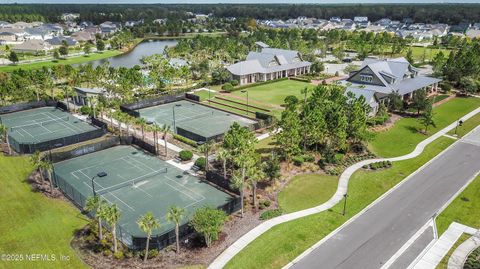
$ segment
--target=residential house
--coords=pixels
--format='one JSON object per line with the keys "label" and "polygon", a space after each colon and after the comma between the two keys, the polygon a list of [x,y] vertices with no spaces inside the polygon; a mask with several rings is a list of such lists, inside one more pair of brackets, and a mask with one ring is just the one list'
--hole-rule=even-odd
{"label": "residential house", "polygon": [[0,28],[4,28],[11,27],[11,24],[8,22],[4,21],[0,21]]}
{"label": "residential house", "polygon": [[381,26],[386,27],[390,26],[392,22],[393,21],[387,18],[382,18],[384,19],[381,19],[375,22],[374,24],[377,25]]}
{"label": "residential house", "polygon": [[369,26],[370,24],[368,17],[356,16],[358,17],[354,17],[354,22],[358,28],[365,28]]}
{"label": "residential house", "polygon": [[84,106],[86,105],[91,106],[90,101],[93,97],[93,99],[97,99],[101,96],[104,96],[106,91],[104,90],[106,89],[96,88],[89,88],[75,87],[76,96],[72,97],[75,104],[77,105]]}
{"label": "residential house", "polygon": [[90,41],[95,42],[96,38],[95,39],[95,34],[90,33],[92,32],[84,31],[80,31],[73,33],[71,36],[71,38],[75,39],[78,42],[86,42]]}
{"label": "residential house", "polygon": [[473,39],[480,39],[480,30],[476,29],[471,29],[467,30],[465,34],[468,38]]}
{"label": "residential house", "polygon": [[61,18],[64,22],[65,21],[69,22],[77,20],[80,16],[80,14],[78,13],[65,13],[63,14],[62,14]]}
{"label": "residential house", "polygon": [[299,51],[271,48],[265,47],[267,48],[262,48],[260,52],[250,52],[247,56],[246,60],[234,64],[227,67],[227,69],[232,75],[233,79],[238,80],[240,85],[277,79],[287,77],[291,77],[303,74],[306,74],[310,72],[311,62],[303,61]]}
{"label": "residential house", "polygon": [[365,99],[367,105],[368,104],[370,108],[368,115],[372,117],[376,115],[377,114],[380,103],[380,99],[379,98],[380,94],[376,93],[374,90],[364,89],[365,88],[348,87],[345,91],[345,95],[349,97],[349,93],[352,93],[354,97],[358,99],[362,95]]}
{"label": "residential house", "polygon": [[44,28],[36,27],[34,28],[25,28],[26,36],[25,34],[25,39],[28,40],[36,39],[37,40],[44,40],[53,38],[55,35],[46,29]]}
{"label": "residential house", "polygon": [[[360,93],[368,97],[373,92],[378,102],[387,102],[389,94],[395,92],[401,95],[403,99],[407,102],[411,100],[415,91],[422,89],[426,90],[428,95],[435,94],[438,90],[438,85],[441,80],[436,78],[419,75],[419,70],[411,65],[405,58],[401,58],[377,60],[379,59],[365,59],[359,70],[351,73],[347,79],[339,82],[342,85],[346,86],[348,91],[352,91],[357,95]],[[371,105],[372,109],[375,106]]]}
{"label": "residential house", "polygon": [[66,42],[68,46],[76,46],[78,43],[78,41],[71,37],[65,37],[61,36],[63,37],[54,37],[50,39],[47,39],[46,42],[47,42],[54,47],[57,47],[62,46],[63,42]]}
{"label": "residential house", "polygon": [[108,21],[99,25],[100,29],[102,35],[108,35],[113,34],[119,31],[120,29],[120,25],[116,23]]}
{"label": "residential house", "polygon": [[25,37],[26,33],[24,29],[10,28],[0,28],[0,40],[3,40],[5,44],[17,44],[23,42]]}
{"label": "residential house", "polygon": [[49,43],[42,40],[35,39],[31,39],[24,42],[13,47],[12,50],[18,53],[39,54],[41,54],[45,53],[53,48]]}

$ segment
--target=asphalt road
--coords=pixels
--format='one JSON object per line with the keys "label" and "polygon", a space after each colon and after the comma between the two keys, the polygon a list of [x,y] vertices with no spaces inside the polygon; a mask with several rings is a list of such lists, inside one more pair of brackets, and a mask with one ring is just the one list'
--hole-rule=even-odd
{"label": "asphalt road", "polygon": [[291,268],[320,268],[324,269],[337,268],[356,268],[367,269],[379,268],[389,260],[440,208],[480,170],[480,128],[451,147],[436,159],[383,199],[361,215],[298,262]]}

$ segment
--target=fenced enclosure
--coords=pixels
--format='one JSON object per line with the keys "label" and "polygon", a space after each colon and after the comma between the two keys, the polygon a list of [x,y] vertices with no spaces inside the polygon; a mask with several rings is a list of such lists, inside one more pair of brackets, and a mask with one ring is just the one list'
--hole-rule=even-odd
{"label": "fenced enclosure", "polygon": [[[164,219],[168,209],[172,204],[186,209],[186,214],[182,226],[181,233],[185,234],[190,232],[187,223],[197,208],[208,205],[215,208],[224,209],[228,214],[239,209],[239,198],[226,193],[196,177],[189,174],[139,149],[129,146],[118,146],[119,137],[92,145],[88,145],[61,155],[57,153],[52,153],[52,160],[62,160],[54,164],[54,175],[57,186],[79,207],[83,208],[88,197],[95,194],[111,204],[115,203],[121,211],[121,217],[116,229],[120,239],[127,247],[134,249],[140,249],[144,247],[147,236],[139,229],[136,222],[140,216],[151,210],[160,221],[161,228],[153,233],[151,246],[160,249],[174,242],[175,238],[174,225]],[[69,159],[63,158],[74,157]]]}
{"label": "fenced enclosure", "polygon": [[8,139],[11,146],[17,153],[32,153],[36,151],[43,151],[68,145],[81,142],[99,137],[105,134],[106,130],[90,124],[77,118],[69,113],[52,106],[45,106],[56,104],[43,101],[25,104],[20,104],[8,107],[1,108],[0,111],[5,112],[0,117],[2,124],[8,127]]}

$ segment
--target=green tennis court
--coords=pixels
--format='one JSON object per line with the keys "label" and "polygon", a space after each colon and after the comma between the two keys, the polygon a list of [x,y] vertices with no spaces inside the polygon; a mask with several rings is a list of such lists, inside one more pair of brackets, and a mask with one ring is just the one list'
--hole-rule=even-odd
{"label": "green tennis court", "polygon": [[204,141],[223,134],[227,131],[234,122],[238,123],[242,126],[248,127],[256,123],[256,121],[240,116],[188,101],[182,101],[174,102],[152,107],[145,108],[139,110],[140,117],[142,117],[148,121],[156,123],[160,125],[169,125],[176,133],[197,141]]}
{"label": "green tennis court", "polygon": [[[41,143],[48,144],[47,142],[51,141],[50,146],[55,147],[61,146],[78,142],[93,138],[86,134],[86,133],[98,131],[98,128],[79,119],[68,113],[54,107],[44,107],[40,108],[32,109],[1,115],[1,122],[8,127],[9,140],[14,148],[19,152],[29,153],[29,151],[22,150],[23,147],[28,147],[31,145],[39,145],[38,150],[42,150]],[[85,134],[85,139],[81,137],[81,134]],[[70,137],[69,141],[63,140]]]}
{"label": "green tennis court", "polygon": [[[156,218],[160,219],[161,227],[154,232],[153,237],[171,232],[175,226],[166,220],[165,216],[170,206],[175,205],[186,209],[186,218],[182,221],[186,223],[191,215],[195,212],[196,208],[208,205],[215,208],[224,206],[232,201],[232,196],[169,164],[157,158],[131,146],[117,146],[105,150],[92,153],[54,164],[55,172],[55,177],[60,188],[78,205],[83,207],[87,197],[93,196],[92,178],[95,177],[94,181],[95,193],[111,204],[116,204],[121,212],[121,217],[118,225],[122,240],[128,246],[134,245],[134,238],[144,238],[145,234],[138,228],[137,221],[139,217],[149,211],[153,212]],[[103,177],[97,175],[102,172],[107,173]]]}

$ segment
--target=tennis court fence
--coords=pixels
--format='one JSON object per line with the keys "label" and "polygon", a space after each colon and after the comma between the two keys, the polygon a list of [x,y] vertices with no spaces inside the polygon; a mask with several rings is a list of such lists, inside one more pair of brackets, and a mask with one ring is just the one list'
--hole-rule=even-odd
{"label": "tennis court fence", "polygon": [[39,101],[35,101],[22,103],[14,104],[7,106],[0,107],[0,115],[5,114],[17,112],[32,109],[39,108],[47,106],[56,107],[58,102],[51,100],[41,100]]}
{"label": "tennis court fence", "polygon": [[172,95],[164,95],[148,99],[140,100],[136,102],[121,105],[120,108],[121,111],[135,117],[139,117],[139,109],[155,106],[168,103],[179,101],[184,99],[185,97],[185,96],[184,92]]}

